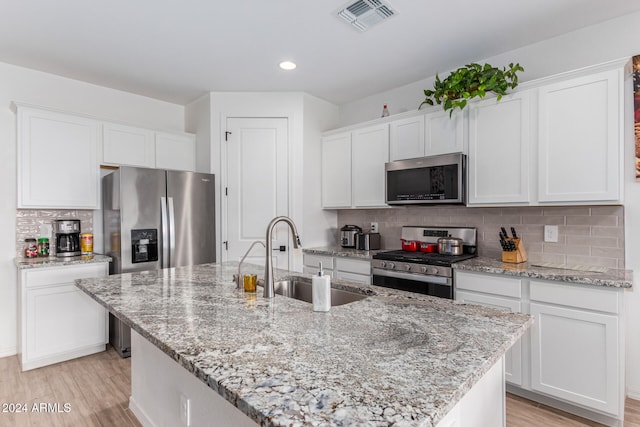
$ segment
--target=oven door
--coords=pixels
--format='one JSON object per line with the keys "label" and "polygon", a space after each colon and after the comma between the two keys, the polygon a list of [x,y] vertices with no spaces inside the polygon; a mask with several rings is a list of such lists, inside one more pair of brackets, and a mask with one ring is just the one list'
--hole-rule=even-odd
{"label": "oven door", "polygon": [[390,288],[444,298],[449,299],[454,299],[453,290],[452,279],[447,277],[408,273],[372,268],[373,280],[373,284],[377,286]]}

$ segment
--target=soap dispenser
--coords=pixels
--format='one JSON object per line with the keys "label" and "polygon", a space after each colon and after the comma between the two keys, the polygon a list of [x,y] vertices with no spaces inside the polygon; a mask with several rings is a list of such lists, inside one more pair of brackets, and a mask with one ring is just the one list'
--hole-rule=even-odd
{"label": "soap dispenser", "polygon": [[318,274],[312,277],[312,295],[313,311],[326,312],[330,311],[331,305],[331,294],[330,275],[324,275],[322,267],[322,262],[319,265],[319,270]]}

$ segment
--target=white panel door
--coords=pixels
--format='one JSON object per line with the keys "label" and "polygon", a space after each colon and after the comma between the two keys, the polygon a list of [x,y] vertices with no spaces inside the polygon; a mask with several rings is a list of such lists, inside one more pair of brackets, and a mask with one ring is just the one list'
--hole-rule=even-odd
{"label": "white panel door", "polygon": [[619,181],[620,177],[621,135],[620,120],[621,110],[618,71],[613,70],[542,87],[539,92],[539,192],[538,197],[540,202],[591,201],[618,201],[620,197]]}
{"label": "white panel door", "polygon": [[100,183],[97,150],[100,133],[100,122],[72,115],[31,108],[18,107],[18,208],[40,208],[99,209],[99,187]]}
{"label": "white panel door", "polygon": [[158,169],[166,169],[186,171],[195,171],[195,166],[196,162],[195,158],[196,154],[195,139],[195,135],[162,133],[157,132],[155,136],[155,167]]}
{"label": "white panel door", "polygon": [[618,321],[617,316],[542,304],[531,303],[531,315],[535,316],[535,321],[531,329],[531,388],[537,391],[618,416],[619,401],[618,397],[619,359]]}
{"label": "white panel door", "polygon": [[389,123],[389,140],[390,161],[422,157],[425,156],[425,117],[421,116],[396,120]]}
{"label": "white panel door", "polygon": [[456,111],[450,116],[448,111],[425,114],[425,156],[464,152],[464,112]]}
{"label": "white panel door", "polygon": [[151,130],[110,123],[103,123],[103,138],[102,163],[106,164],[135,166],[155,168],[155,153],[154,134]]}
{"label": "white panel door", "polygon": [[352,131],[352,199],[354,207],[367,207],[386,206],[385,199],[385,163],[389,161],[389,128],[387,124],[382,124]]}
{"label": "white panel door", "polygon": [[469,104],[468,200],[470,204],[521,203],[529,203],[529,161],[530,127],[530,90],[503,97],[499,102],[494,99]]}
{"label": "white panel door", "polygon": [[[288,215],[288,151],[287,118],[227,118],[228,137],[226,144],[227,152],[226,185],[227,189],[226,204],[226,232],[228,249],[223,252],[223,261],[237,261],[245,254],[252,242],[258,240],[265,242],[267,225],[275,216]],[[288,269],[288,253],[290,246],[289,227],[282,223],[277,226],[274,234],[273,249],[274,267]],[[256,245],[246,261],[262,265],[265,263],[265,251],[262,246]],[[280,246],[284,246],[287,250],[279,251]]]}
{"label": "white panel door", "polygon": [[352,203],[352,192],[351,177],[352,171],[351,158],[351,132],[338,134],[329,136],[322,138],[322,204],[323,208],[334,208],[351,207]]}

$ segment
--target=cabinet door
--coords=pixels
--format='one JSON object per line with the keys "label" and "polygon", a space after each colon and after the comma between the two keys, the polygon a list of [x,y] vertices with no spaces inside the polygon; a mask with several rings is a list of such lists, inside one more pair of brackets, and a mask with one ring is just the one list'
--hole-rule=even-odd
{"label": "cabinet door", "polygon": [[351,207],[351,134],[348,132],[322,138],[322,206],[325,208],[330,208]]}
{"label": "cabinet door", "polygon": [[424,116],[418,116],[404,119],[396,120],[389,123],[389,133],[390,137],[389,148],[391,161],[421,157],[425,156],[425,120]]}
{"label": "cabinet door", "polygon": [[68,353],[88,347],[104,345],[106,341],[106,316],[105,309],[87,295],[72,284],[67,284],[31,289],[26,290],[26,323],[27,327],[26,350],[28,360],[35,360],[64,353]]}
{"label": "cabinet door", "polygon": [[591,201],[617,201],[621,198],[619,184],[620,178],[621,134],[620,118],[621,110],[618,71],[614,70],[542,87],[539,92],[539,163],[538,167],[539,191],[538,197],[540,202]]}
{"label": "cabinet door", "polygon": [[449,112],[441,111],[443,112],[430,113],[425,116],[425,156],[453,153],[464,152],[464,113],[460,111],[456,111],[450,117]]}
{"label": "cabinet door", "polygon": [[186,171],[195,171],[195,157],[196,153],[195,144],[195,136],[191,135],[184,135],[164,133],[156,133],[155,138],[155,167],[159,169],[166,169]]}
{"label": "cabinet door", "polygon": [[531,388],[537,391],[618,416],[619,401],[618,394],[619,358],[618,321],[616,316],[543,304],[531,303],[531,314],[536,317],[531,330]]}
{"label": "cabinet door", "polygon": [[524,91],[504,97],[499,102],[494,99],[469,104],[468,200],[470,204],[521,203],[529,203],[529,155],[530,133],[530,91]]}
{"label": "cabinet door", "polygon": [[[490,295],[471,293],[473,292],[460,291],[456,289],[455,296],[456,301],[481,305],[519,313],[522,312],[521,302],[518,300],[513,300]],[[521,386],[522,384],[522,341],[520,338],[505,355],[505,379],[510,383]]]}
{"label": "cabinet door", "polygon": [[155,154],[154,133],[150,130],[110,123],[105,123],[103,126],[103,139],[102,162],[106,164],[136,166],[153,168],[155,165]]}
{"label": "cabinet door", "polygon": [[54,112],[18,106],[17,113],[18,165],[18,208],[44,208],[99,209],[99,187],[100,181],[97,148],[100,135],[100,123],[86,118]]}
{"label": "cabinet door", "polygon": [[352,197],[354,207],[367,207],[386,206],[385,199],[385,163],[389,161],[389,129],[387,124],[382,124],[352,131],[352,187],[353,193]]}

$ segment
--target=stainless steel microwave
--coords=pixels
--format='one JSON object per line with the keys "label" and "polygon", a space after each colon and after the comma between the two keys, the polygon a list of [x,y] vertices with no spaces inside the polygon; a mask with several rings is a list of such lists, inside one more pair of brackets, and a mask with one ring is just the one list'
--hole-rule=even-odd
{"label": "stainless steel microwave", "polygon": [[390,205],[421,204],[466,204],[466,155],[457,153],[403,160],[385,163],[386,185],[386,203]]}

